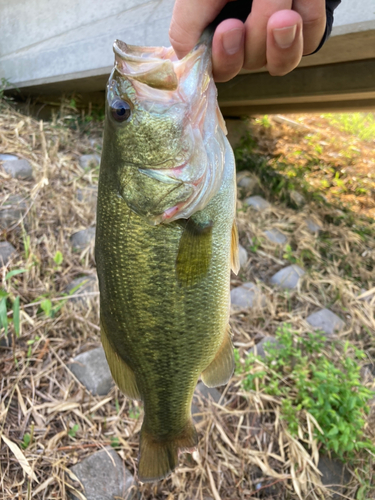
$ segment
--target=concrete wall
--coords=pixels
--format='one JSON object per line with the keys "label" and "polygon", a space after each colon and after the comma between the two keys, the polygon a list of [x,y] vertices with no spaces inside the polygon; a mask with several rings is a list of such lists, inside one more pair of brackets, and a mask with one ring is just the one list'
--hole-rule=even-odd
{"label": "concrete wall", "polygon": [[117,37],[133,44],[146,45],[169,45],[168,31],[174,0],[27,0],[0,0],[0,11],[1,34],[0,43],[0,77],[4,76],[19,87],[108,73],[113,63],[112,43]]}
{"label": "concrete wall", "polygon": [[[49,94],[74,91],[79,92],[102,91],[113,64],[112,43],[117,38],[136,45],[169,45],[168,31],[174,0],[0,0],[0,78],[4,77],[28,94]],[[335,106],[345,101],[349,106],[367,107],[375,103],[375,76],[373,63],[375,59],[375,0],[343,0],[335,14],[335,25],[331,39],[318,54],[303,58],[299,68],[287,78],[270,77],[260,71],[241,76],[228,84],[219,85],[219,96],[223,107],[228,107],[233,114],[235,106],[247,112],[252,108],[258,112],[270,103],[277,108],[279,102],[293,111],[293,102],[300,107],[305,101],[327,109],[327,103],[335,101]],[[319,79],[325,74],[324,67],[332,64],[339,65],[341,77],[339,89],[326,84],[327,91],[323,91]],[[256,92],[244,99],[236,105],[229,90],[241,82]],[[368,61],[368,65],[360,65],[363,75],[352,75],[359,68],[355,64],[361,60]],[[267,95],[256,91],[259,85],[266,85]],[[291,92],[292,88],[299,88],[299,96],[295,99]],[[285,89],[284,94],[280,95],[280,88]]]}
{"label": "concrete wall", "polygon": [[351,32],[368,30],[370,26],[374,27],[375,15],[375,0],[342,0],[342,2],[335,12],[334,33],[335,35]]}

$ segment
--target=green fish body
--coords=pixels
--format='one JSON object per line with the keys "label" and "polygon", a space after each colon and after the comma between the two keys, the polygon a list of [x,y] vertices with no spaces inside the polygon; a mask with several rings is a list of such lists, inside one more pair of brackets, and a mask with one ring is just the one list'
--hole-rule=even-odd
{"label": "green fish body", "polygon": [[226,384],[233,372],[233,352],[228,325],[230,302],[230,269],[237,267],[237,236],[235,228],[235,171],[233,153],[223,132],[211,75],[209,47],[201,43],[183,61],[178,61],[171,49],[144,49],[115,42],[116,66],[108,83],[106,121],[100,175],[97,213],[96,256],[100,293],[101,337],[113,378],[125,395],[143,401],[145,414],[141,431],[139,477],[144,482],[163,478],[178,465],[178,451],[190,450],[197,445],[197,436],[191,417],[191,402],[199,376],[209,387]]}

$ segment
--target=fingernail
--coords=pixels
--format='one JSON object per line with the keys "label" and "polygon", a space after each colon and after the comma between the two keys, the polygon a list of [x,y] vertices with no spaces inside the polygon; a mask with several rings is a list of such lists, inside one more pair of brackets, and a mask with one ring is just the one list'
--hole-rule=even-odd
{"label": "fingernail", "polygon": [[232,55],[240,50],[243,38],[243,30],[238,28],[225,32],[222,36],[222,41],[224,49],[228,55]]}
{"label": "fingernail", "polygon": [[275,29],[273,31],[274,38],[276,43],[279,47],[284,49],[290,47],[293,43],[295,39],[296,35],[297,25],[287,27],[283,28]]}

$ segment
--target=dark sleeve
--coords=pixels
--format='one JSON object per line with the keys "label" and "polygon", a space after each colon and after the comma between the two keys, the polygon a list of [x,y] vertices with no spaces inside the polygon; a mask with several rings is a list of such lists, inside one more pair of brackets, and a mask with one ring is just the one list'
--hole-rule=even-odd
{"label": "dark sleeve", "polygon": [[324,35],[318,47],[313,53],[315,53],[319,51],[328,39],[331,33],[334,19],[334,14],[333,16],[334,11],[338,6],[341,2],[341,0],[326,0],[326,27]]}

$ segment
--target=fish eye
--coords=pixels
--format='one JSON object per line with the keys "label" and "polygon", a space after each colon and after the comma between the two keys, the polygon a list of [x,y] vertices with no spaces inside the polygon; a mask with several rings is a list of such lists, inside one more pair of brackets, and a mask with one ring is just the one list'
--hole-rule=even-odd
{"label": "fish eye", "polygon": [[121,99],[116,99],[111,102],[110,107],[111,114],[115,121],[119,122],[123,122],[129,119],[129,118],[131,114],[131,108],[129,104],[125,101]]}

